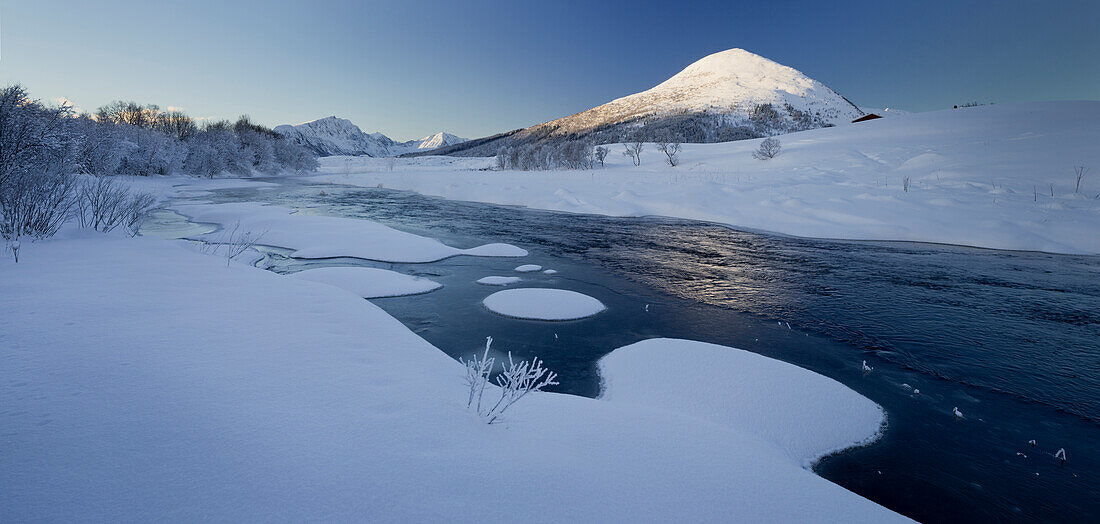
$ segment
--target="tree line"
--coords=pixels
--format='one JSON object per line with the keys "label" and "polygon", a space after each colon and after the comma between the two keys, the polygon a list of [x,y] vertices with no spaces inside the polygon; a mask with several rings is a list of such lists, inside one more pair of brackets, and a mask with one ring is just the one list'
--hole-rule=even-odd
{"label": "tree line", "polygon": [[242,116],[236,122],[222,121],[199,124],[181,111],[161,111],[157,106],[118,101],[99,108],[94,114],[77,114],[70,105],[50,106],[31,98],[21,85],[0,88],[0,235],[17,257],[20,238],[47,238],[77,214],[83,226],[106,232],[120,225],[133,227],[152,204],[149,196],[132,194],[124,187],[95,181],[109,175],[161,175],[182,174],[212,176],[223,174],[246,176],[256,173],[273,174],[285,171],[312,171],[319,165],[311,151]]}

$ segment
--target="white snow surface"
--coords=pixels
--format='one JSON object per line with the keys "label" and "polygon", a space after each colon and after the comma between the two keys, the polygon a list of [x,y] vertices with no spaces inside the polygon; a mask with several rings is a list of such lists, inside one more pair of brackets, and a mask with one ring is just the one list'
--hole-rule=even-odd
{"label": "white snow surface", "polygon": [[534,264],[526,264],[515,267],[514,271],[523,273],[526,272],[536,272],[542,270],[542,266]]}
{"label": "white snow surface", "polygon": [[[802,468],[811,454],[864,441],[874,434],[873,406],[855,393],[803,369],[728,350],[673,341],[651,341],[612,353],[600,366],[610,389],[603,400],[548,393],[529,395],[511,409],[502,424],[487,425],[467,409],[463,367],[370,302],[330,285],[280,275],[202,254],[175,240],[82,233],[34,243],[17,264],[0,257],[0,395],[5,416],[0,454],[0,515],[11,521],[304,521],[442,521],[499,522],[515,520],[515,507],[492,502],[524,500],[531,522],[673,520],[873,522],[899,521],[903,518]],[[705,406],[668,402],[690,387]],[[738,380],[698,381],[699,372]]]}
{"label": "white snow surface", "polygon": [[[495,257],[520,257],[528,255],[526,250],[508,244],[494,243],[467,249],[454,248],[436,240],[400,231],[368,220],[312,215],[285,208],[248,202],[221,204],[177,204],[172,209],[198,222],[219,224],[228,230],[236,226],[239,232],[263,233],[258,243],[293,249],[292,257],[310,259],[348,257],[389,262],[419,263],[436,261],[453,256],[464,255]],[[213,232],[201,238],[215,241],[224,240],[224,232]]]}
{"label": "white snow surface", "polygon": [[[836,381],[786,363],[743,350],[689,340],[651,339],[620,348],[600,360],[603,399],[661,408],[712,421],[733,429],[740,429],[753,438],[776,445],[791,459],[809,467],[818,459],[856,442],[873,440],[885,422],[885,415],[881,407]],[[761,377],[788,376],[799,376],[797,382],[766,382],[757,384],[752,388],[717,388],[704,396],[699,396],[698,385],[754,381]],[[650,386],[656,382],[664,382],[665,371],[688,368],[688,362],[694,371],[656,388]],[[810,427],[821,439],[804,439],[801,433]],[[774,409],[776,403],[800,408],[790,411]]]}
{"label": "white snow surface", "polygon": [[[761,140],[711,144],[684,144],[678,167],[669,167],[651,144],[644,149],[640,168],[618,153],[623,146],[612,145],[605,170],[552,172],[478,171],[493,165],[493,159],[454,159],[435,157],[400,159],[399,171],[317,176],[317,180],[409,190],[440,197],[570,212],[630,216],[661,215],[729,224],[736,227],[807,237],[934,242],[1003,249],[1100,254],[1100,140],[1100,102],[1041,102],[985,106],[912,114],[780,136],[782,149],[778,157],[764,162],[751,157]],[[1090,166],[1079,193],[1075,193],[1074,165]],[[322,159],[322,172],[336,173],[340,159]],[[903,186],[907,176],[911,184],[907,193]]]}
{"label": "white snow surface", "polygon": [[429,279],[377,268],[355,267],[326,267],[306,270],[291,274],[292,277],[328,284],[351,292],[363,298],[378,298],[410,295],[426,293],[441,288],[443,285]]}
{"label": "white snow surface", "polygon": [[484,306],[492,312],[505,316],[522,319],[556,321],[573,320],[591,317],[606,310],[606,306],[595,298],[575,291],[543,288],[520,288],[499,291],[483,299]]}
{"label": "white snow surface", "polygon": [[504,276],[488,276],[475,281],[479,284],[486,285],[501,286],[516,283],[522,280],[520,277]]}

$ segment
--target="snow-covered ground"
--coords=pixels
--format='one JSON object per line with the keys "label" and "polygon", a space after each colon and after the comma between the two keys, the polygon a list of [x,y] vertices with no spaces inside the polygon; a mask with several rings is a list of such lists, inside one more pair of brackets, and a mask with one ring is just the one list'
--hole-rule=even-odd
{"label": "snow-covered ground", "polygon": [[328,284],[351,292],[363,298],[374,298],[393,297],[426,293],[440,288],[443,285],[426,278],[408,275],[384,269],[363,267],[324,267],[306,270],[292,274],[293,277]]}
{"label": "snow-covered ground", "polygon": [[[627,216],[660,215],[712,221],[744,228],[808,237],[939,242],[992,248],[1100,254],[1100,131],[1100,102],[1050,102],[986,106],[913,114],[780,136],[782,151],[778,157],[764,162],[751,157],[760,140],[713,144],[684,144],[678,167],[669,167],[651,143],[642,154],[642,166],[636,167],[613,145],[604,170],[544,172],[488,171],[493,159],[402,158],[391,172],[375,159],[324,158],[318,181],[402,189],[454,199],[526,206],[559,211]],[[1077,193],[1073,166],[1089,167]]]}
{"label": "snow-covered ground", "polygon": [[[0,410],[4,415],[0,452],[1,520],[117,521],[194,520],[562,521],[701,520],[880,522],[904,519],[804,469],[823,453],[868,441],[878,433],[885,416],[878,406],[837,382],[797,367],[733,349],[685,341],[653,340],[614,351],[600,363],[606,395],[598,400],[551,393],[532,394],[511,409],[502,423],[489,425],[468,409],[462,366],[352,290],[275,273],[201,253],[186,242],[66,230],[56,238],[27,246],[19,263],[0,257],[0,261]],[[301,249],[301,218],[246,206],[190,209],[208,220],[255,225]],[[373,255],[381,259],[405,259],[410,246],[429,245],[409,239],[385,244]],[[361,237],[348,226],[338,226],[349,245],[326,244],[334,253],[353,254]],[[699,381],[700,364],[717,379]],[[439,243],[416,253],[442,251]]]}
{"label": "snow-covered ground", "polygon": [[525,319],[554,321],[575,320],[593,316],[606,310],[606,306],[598,300],[590,296],[570,290],[539,288],[521,288],[500,291],[486,297],[483,301],[484,306],[492,312],[509,317]]}

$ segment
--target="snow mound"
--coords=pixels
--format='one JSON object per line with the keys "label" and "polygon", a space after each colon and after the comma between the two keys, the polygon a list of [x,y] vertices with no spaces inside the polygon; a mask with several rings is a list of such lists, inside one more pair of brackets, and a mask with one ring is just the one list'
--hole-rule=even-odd
{"label": "snow mound", "polygon": [[542,270],[542,266],[533,264],[526,264],[516,267],[514,270],[518,272],[536,272]]}
{"label": "snow mound", "polygon": [[432,280],[383,269],[362,267],[326,267],[306,270],[289,275],[296,278],[327,284],[352,292],[363,298],[379,298],[412,295],[426,293],[441,288],[441,284]]}
{"label": "snow mound", "polygon": [[[397,263],[421,263],[432,262],[458,255],[501,257],[515,257],[527,255],[526,250],[506,244],[489,244],[469,249],[460,249],[445,245],[437,240],[399,231],[369,220],[310,215],[285,208],[254,203],[233,203],[229,204],[190,204],[174,206],[174,210],[198,222],[221,224],[227,231],[236,227],[239,232],[262,233],[259,244],[277,246],[295,250],[291,255],[296,258],[311,259],[346,257]],[[225,232],[214,232],[199,238],[214,242],[225,240]]]}
{"label": "snow mound", "polygon": [[476,281],[478,284],[500,286],[512,284],[521,281],[521,278],[517,277],[501,276],[487,276]]}
{"label": "snow mound", "polygon": [[[887,418],[881,407],[835,380],[799,367],[743,350],[701,342],[675,339],[650,339],[620,348],[602,358],[599,363],[603,386],[602,399],[665,409],[717,423],[772,444],[797,463],[808,466],[823,456],[851,447],[870,443],[878,437]],[[723,384],[701,394],[699,384]]]}
{"label": "snow mound", "polygon": [[476,247],[463,250],[466,255],[486,257],[523,257],[528,255],[528,251],[513,245],[504,243],[492,243]]}
{"label": "snow mound", "polygon": [[489,310],[502,315],[515,318],[552,321],[573,320],[590,317],[607,309],[598,299],[574,291],[542,288],[523,288],[500,291],[485,298],[483,303]]}
{"label": "snow mound", "polygon": [[553,269],[547,269],[542,272],[545,274],[553,275],[558,273],[558,271]]}

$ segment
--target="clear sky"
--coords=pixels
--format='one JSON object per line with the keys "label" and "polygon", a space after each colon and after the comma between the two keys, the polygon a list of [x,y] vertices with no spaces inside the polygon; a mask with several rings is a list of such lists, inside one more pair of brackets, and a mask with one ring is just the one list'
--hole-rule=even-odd
{"label": "clear sky", "polygon": [[709,53],[738,46],[804,72],[861,105],[926,111],[968,101],[998,102],[1100,98],[1100,1],[786,1],[654,1],[610,2],[561,0],[496,2],[419,0],[412,2],[179,0],[174,2],[105,0],[72,2],[0,0],[0,84],[21,83],[42,100],[65,97],[87,111],[117,98],[178,107],[197,117],[232,118],[245,112],[264,124],[297,123],[330,115],[348,118],[368,132],[381,131],[395,139],[412,139],[442,130],[474,138],[565,116],[653,86]]}

